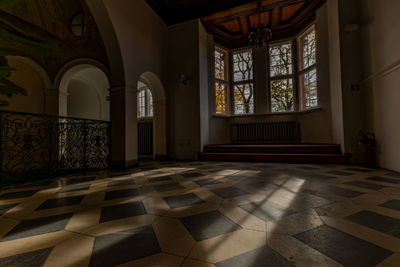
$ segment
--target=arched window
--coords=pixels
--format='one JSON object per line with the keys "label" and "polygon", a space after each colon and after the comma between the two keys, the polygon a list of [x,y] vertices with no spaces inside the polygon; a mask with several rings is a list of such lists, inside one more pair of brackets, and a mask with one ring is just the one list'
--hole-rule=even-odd
{"label": "arched window", "polygon": [[153,98],[150,90],[146,87],[142,87],[138,92],[137,99],[137,117],[140,118],[152,117],[153,115]]}

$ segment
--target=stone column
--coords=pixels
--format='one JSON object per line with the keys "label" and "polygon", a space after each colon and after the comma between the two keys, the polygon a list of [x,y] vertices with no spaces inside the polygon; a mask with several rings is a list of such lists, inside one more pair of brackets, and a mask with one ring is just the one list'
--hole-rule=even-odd
{"label": "stone column", "polygon": [[115,168],[127,168],[135,166],[138,162],[137,127],[137,104],[136,100],[137,94],[137,90],[129,87],[118,87],[110,89],[110,98],[111,102],[110,104],[111,112],[110,110],[111,120],[111,165]]}
{"label": "stone column", "polygon": [[45,92],[45,112],[47,115],[62,116],[67,116],[67,103],[68,93],[62,92],[57,89],[46,89]]}

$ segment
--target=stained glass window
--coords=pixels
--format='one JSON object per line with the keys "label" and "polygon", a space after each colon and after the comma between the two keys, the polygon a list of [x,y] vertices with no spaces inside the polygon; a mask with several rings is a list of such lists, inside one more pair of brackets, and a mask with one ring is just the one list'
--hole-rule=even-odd
{"label": "stained glass window", "polygon": [[233,78],[234,90],[234,110],[235,114],[254,114],[254,93],[253,74],[254,70],[253,65],[253,54],[252,50],[246,50],[233,53],[233,72],[234,80]]}
{"label": "stained glass window", "polygon": [[300,52],[300,75],[299,79],[301,95],[301,103],[302,109],[307,109],[318,106],[318,96],[317,81],[316,58],[316,35],[314,27],[311,27],[308,31],[299,38]]}
{"label": "stained glass window", "polygon": [[272,45],[269,50],[270,70],[270,86],[271,112],[289,112],[294,111],[295,107],[294,102],[293,73],[293,51],[291,43],[281,43],[283,44]]}
{"label": "stained glass window", "polygon": [[219,48],[215,48],[215,80],[216,80],[215,84],[216,114],[226,114],[227,112],[228,89],[229,88],[228,84],[227,65],[227,52]]}

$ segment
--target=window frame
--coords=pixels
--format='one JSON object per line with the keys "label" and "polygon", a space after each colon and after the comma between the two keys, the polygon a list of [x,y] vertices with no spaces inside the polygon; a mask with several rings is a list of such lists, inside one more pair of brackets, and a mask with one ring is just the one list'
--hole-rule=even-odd
{"label": "window frame", "polygon": [[[271,114],[292,113],[297,111],[298,94],[296,77],[297,71],[296,64],[297,66],[296,57],[296,47],[295,43],[292,38],[289,39],[281,40],[274,42],[269,43],[267,50],[267,71],[268,87],[267,86],[268,93],[268,97],[269,101],[268,102],[270,115]],[[272,111],[272,82],[274,81],[285,80],[288,79],[292,79],[293,99],[293,110],[287,111],[289,110],[283,111]],[[291,48],[291,57],[292,73],[283,75],[271,76],[271,56],[270,49],[275,46],[280,46],[285,44],[290,44]]]}
{"label": "window frame", "polygon": [[[255,65],[255,53],[254,48],[250,46],[240,48],[231,50],[230,58],[231,62],[230,69],[232,79],[231,80],[231,95],[230,100],[232,104],[231,105],[231,113],[235,116],[242,116],[255,115],[256,107],[255,81],[255,72],[256,74]],[[252,79],[248,80],[239,81],[235,82],[234,77],[234,64],[233,60],[234,54],[242,53],[247,51],[251,51],[252,67]],[[248,84],[252,84],[253,90],[252,96],[253,100],[253,112],[240,114],[235,113],[236,106],[235,103],[235,86],[241,85],[245,85]]]}
{"label": "window frame", "polygon": [[[146,85],[138,90],[137,91],[137,119],[142,120],[149,119],[154,117],[154,102],[152,94],[150,88],[149,89]],[[141,107],[139,103],[140,103],[140,101],[139,94],[144,91],[144,101],[145,105],[144,106],[145,116],[139,116],[140,114],[140,109]],[[150,104],[151,101],[151,106]]]}
{"label": "window frame", "polygon": [[[230,68],[231,70],[230,61],[230,52],[229,50],[218,45],[214,45],[214,52],[213,56],[214,60],[214,66],[213,70],[214,76],[214,92],[213,96],[215,101],[214,109],[214,113],[218,115],[226,115],[230,114],[230,107],[231,109],[230,100],[230,87],[231,89],[230,82]],[[216,77],[216,74],[215,69],[216,71],[215,52],[218,51],[225,53],[226,57],[225,62],[225,80],[220,79]],[[216,92],[216,87],[217,83],[223,84],[225,87],[225,112],[218,113],[217,111]]]}
{"label": "window frame", "polygon": [[[310,25],[296,37],[296,41],[298,49],[297,50],[297,56],[298,60],[297,67],[298,71],[297,72],[299,103],[299,110],[302,111],[320,107],[318,84],[318,72],[317,68],[318,60],[317,50],[318,46],[318,39],[315,26],[315,22]],[[304,82],[302,82],[302,76],[312,71],[315,70],[316,80],[317,105],[308,107],[305,105],[306,100]],[[314,64],[307,67],[303,69],[303,51],[304,43],[301,41],[312,32],[314,32],[315,36],[315,60]]]}

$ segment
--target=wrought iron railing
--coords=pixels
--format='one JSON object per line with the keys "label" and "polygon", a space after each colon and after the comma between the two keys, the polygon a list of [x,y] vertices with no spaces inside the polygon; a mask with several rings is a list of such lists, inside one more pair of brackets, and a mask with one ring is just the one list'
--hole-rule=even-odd
{"label": "wrought iron railing", "polygon": [[0,111],[0,184],[5,184],[32,181],[55,176],[65,172],[78,171],[83,171],[108,168],[110,160],[110,122],[91,120],[14,112]]}

